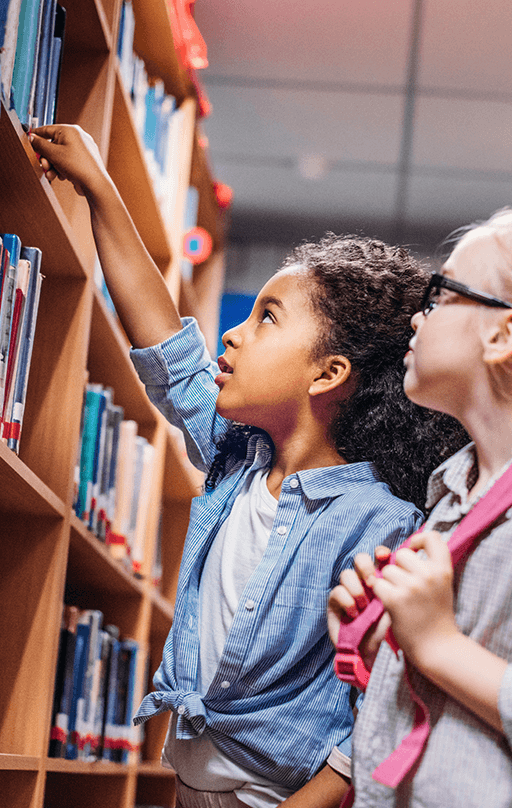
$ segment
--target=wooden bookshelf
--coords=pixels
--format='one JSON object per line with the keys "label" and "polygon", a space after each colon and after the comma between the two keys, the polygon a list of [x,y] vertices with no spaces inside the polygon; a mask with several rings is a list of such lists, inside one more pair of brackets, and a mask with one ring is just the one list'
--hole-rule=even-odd
{"label": "wooden bookshelf", "polygon": [[[168,717],[161,716],[147,723],[141,754],[131,753],[128,764],[62,760],[47,757],[62,606],[63,602],[104,611],[105,622],[119,626],[122,635],[137,640],[142,650],[138,667],[135,703],[147,687],[145,658],[149,658],[149,675],[155,672],[172,619],[178,569],[192,498],[201,490],[202,476],[190,465],[179,437],[150,403],[129,359],[129,343],[115,315],[110,311],[94,280],[95,253],[87,206],[67,182],[48,184],[16,115],[2,103],[0,129],[3,156],[0,166],[0,232],[16,233],[24,244],[42,249],[44,274],[19,457],[0,443],[0,515],[2,576],[0,582],[0,667],[3,673],[0,700],[0,802],[11,808],[85,808],[133,808],[136,804],[174,805],[174,774],[159,765]],[[132,0],[136,19],[135,47],[151,74],[164,80],[166,91],[174,95],[183,115],[176,193],[172,207],[163,211],[154,191],[127,92],[122,83],[116,51],[121,0],[61,0],[67,11],[66,40],[57,121],[79,124],[93,136],[143,238],[182,312],[196,315],[215,352],[218,303],[222,279],[222,221],[217,208],[208,164],[198,140],[194,88],[176,58],[165,0]],[[156,449],[153,491],[142,577],[134,577],[73,513],[73,477],[78,448],[83,387],[86,379],[114,388],[114,399]],[[183,285],[180,275],[181,224],[187,186],[193,183],[200,191],[199,223],[211,233],[215,249],[210,259],[195,269],[192,281]],[[162,582],[158,591],[150,580],[160,509],[163,523]]]}

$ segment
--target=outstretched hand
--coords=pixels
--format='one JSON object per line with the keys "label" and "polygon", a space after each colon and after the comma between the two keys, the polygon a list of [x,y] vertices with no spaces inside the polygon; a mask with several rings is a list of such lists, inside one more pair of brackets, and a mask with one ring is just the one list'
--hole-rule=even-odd
{"label": "outstretched hand", "polygon": [[29,136],[32,146],[39,157],[41,165],[50,183],[55,178],[71,181],[79,195],[86,196],[89,192],[93,192],[97,182],[108,180],[108,175],[95,142],[91,136],[78,126],[66,125],[50,125],[36,128]]}
{"label": "outstretched hand", "polygon": [[[369,601],[364,586],[371,590],[373,582],[377,580],[375,576],[376,566],[379,568],[388,561],[391,551],[386,546],[378,546],[375,551],[375,563],[368,554],[362,553],[355,556],[353,569],[344,570],[340,577],[340,585],[332,590],[329,599],[327,617],[329,633],[332,643],[336,647],[341,623],[349,623],[359,615],[366,607]],[[381,643],[391,623],[389,614],[385,612],[375,626],[371,627],[364,637],[359,650],[364,663],[367,669],[371,670],[374,661]]]}

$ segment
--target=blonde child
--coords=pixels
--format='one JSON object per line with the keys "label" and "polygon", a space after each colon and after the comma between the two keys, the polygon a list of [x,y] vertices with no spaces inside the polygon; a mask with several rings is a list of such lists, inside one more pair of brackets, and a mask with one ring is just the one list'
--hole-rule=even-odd
{"label": "blonde child", "polygon": [[368,239],[327,237],[318,245],[303,245],[261,290],[249,319],[224,335],[225,354],[213,363],[193,319],[181,321],[161,276],[140,239],[91,139],[77,127],[51,126],[37,130],[31,138],[49,178],[69,178],[89,202],[96,244],[110,292],[133,347],[132,359],[152,401],[184,433],[190,457],[208,476],[205,495],[194,500],[180,573],[173,625],[154,682],[156,690],[144,699],[135,721],[169,710],[172,714],[162,761],[177,771],[177,801],[182,808],[209,806],[337,806],[348,785],[352,717],[348,686],[332,676],[332,656],[325,617],[328,593],[357,550],[372,552],[378,543],[394,548],[422,519],[416,503],[423,501],[426,476],[449,446],[437,419],[408,402],[402,391],[402,355],[411,333],[409,323],[426,284],[424,273],[407,252]]}
{"label": "blonde child", "polygon": [[[434,275],[423,308],[411,318],[414,334],[405,358],[405,392],[412,401],[456,417],[474,441],[440,466],[430,478],[427,506],[432,509],[423,532],[415,537],[411,549],[399,549],[395,565],[385,565],[379,578],[369,554],[356,555],[355,570],[342,572],[341,583],[331,594],[328,617],[332,641],[336,643],[340,620],[354,619],[366,603],[363,581],[382,602],[387,611],[364,638],[363,659],[372,670],[363,705],[355,726],[353,767],[356,807],[449,808],[509,808],[512,804],[512,533],[511,510],[507,510],[479,536],[466,561],[453,571],[447,541],[463,518],[512,463],[512,212],[504,210],[464,233],[438,275]],[[376,781],[371,774],[396,749],[413,726],[415,707],[406,679],[405,654],[411,685],[430,713],[431,732],[420,760],[395,790]],[[402,651],[397,657],[386,642],[380,644],[389,624]],[[377,551],[380,567],[390,554],[384,547]]]}

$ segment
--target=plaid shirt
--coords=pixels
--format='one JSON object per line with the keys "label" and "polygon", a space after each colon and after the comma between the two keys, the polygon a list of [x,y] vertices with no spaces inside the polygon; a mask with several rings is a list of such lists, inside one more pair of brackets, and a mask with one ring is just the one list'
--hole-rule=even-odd
{"label": "plaid shirt", "polygon": [[[411,684],[430,710],[431,734],[415,775],[405,780],[395,791],[374,781],[371,773],[399,744],[412,727],[414,708],[405,680],[403,657],[397,658],[387,644],[383,643],[376,660],[354,732],[353,774],[356,792],[354,808],[425,808],[483,808],[510,808],[512,801],[512,665],[508,666],[500,692],[499,707],[506,738],[499,733],[412,668]],[[456,620],[461,631],[500,657],[512,663],[512,527],[510,509],[491,526],[477,543],[464,566],[456,569],[454,587]],[[434,508],[426,523],[427,529],[438,530],[447,541],[458,523],[474,504],[467,496],[478,475],[475,447],[471,443],[447,461],[433,474],[429,483],[427,507]]]}
{"label": "plaid shirt", "polygon": [[[194,499],[180,572],[173,625],[164,649],[162,662],[153,680],[156,691],[145,697],[135,719],[136,724],[170,709],[178,714],[177,738],[194,738],[206,729],[218,748],[233,760],[276,783],[296,790],[314,775],[336,745],[349,756],[353,720],[349,702],[349,686],[335,678],[332,665],[334,653],[326,631],[326,606],[329,592],[338,581],[341,570],[351,564],[355,552],[369,551],[382,542],[394,548],[413,531],[421,517],[415,506],[393,497],[369,462],[300,471],[284,479],[274,522],[265,554],[245,589],[226,641],[219,667],[206,695],[196,691],[198,668],[199,581],[206,556],[221,523],[226,519],[249,471],[270,466],[272,454],[267,434],[252,435],[245,460],[233,466],[214,491]],[[217,365],[211,361],[195,321],[186,318],[183,330],[162,345],[132,352],[132,358],[151,400],[173,424],[183,430],[190,457],[200,469],[207,469],[215,452],[214,439],[230,425],[215,412]]]}

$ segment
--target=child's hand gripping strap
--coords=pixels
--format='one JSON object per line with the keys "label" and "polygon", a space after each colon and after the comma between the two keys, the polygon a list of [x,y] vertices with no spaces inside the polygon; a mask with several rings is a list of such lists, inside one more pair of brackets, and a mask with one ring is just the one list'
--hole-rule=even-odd
{"label": "child's hand gripping strap", "polygon": [[[451,553],[453,566],[466,560],[474,540],[512,505],[512,466],[510,466],[458,525],[447,544]],[[418,761],[422,753],[430,733],[430,725],[428,709],[414,691],[409,679],[406,660],[405,676],[411,696],[416,705],[413,729],[396,750],[374,770],[372,778],[385,785],[395,788]],[[384,611],[382,603],[374,596],[370,603],[362,613],[349,624],[340,625],[335,668],[339,678],[361,687],[365,688],[370,675],[360,657],[358,647],[367,631],[380,617]],[[386,639],[396,653],[398,647],[392,634],[389,630]],[[395,553],[390,558],[389,563],[395,563]],[[408,546],[412,536],[402,546]]]}

